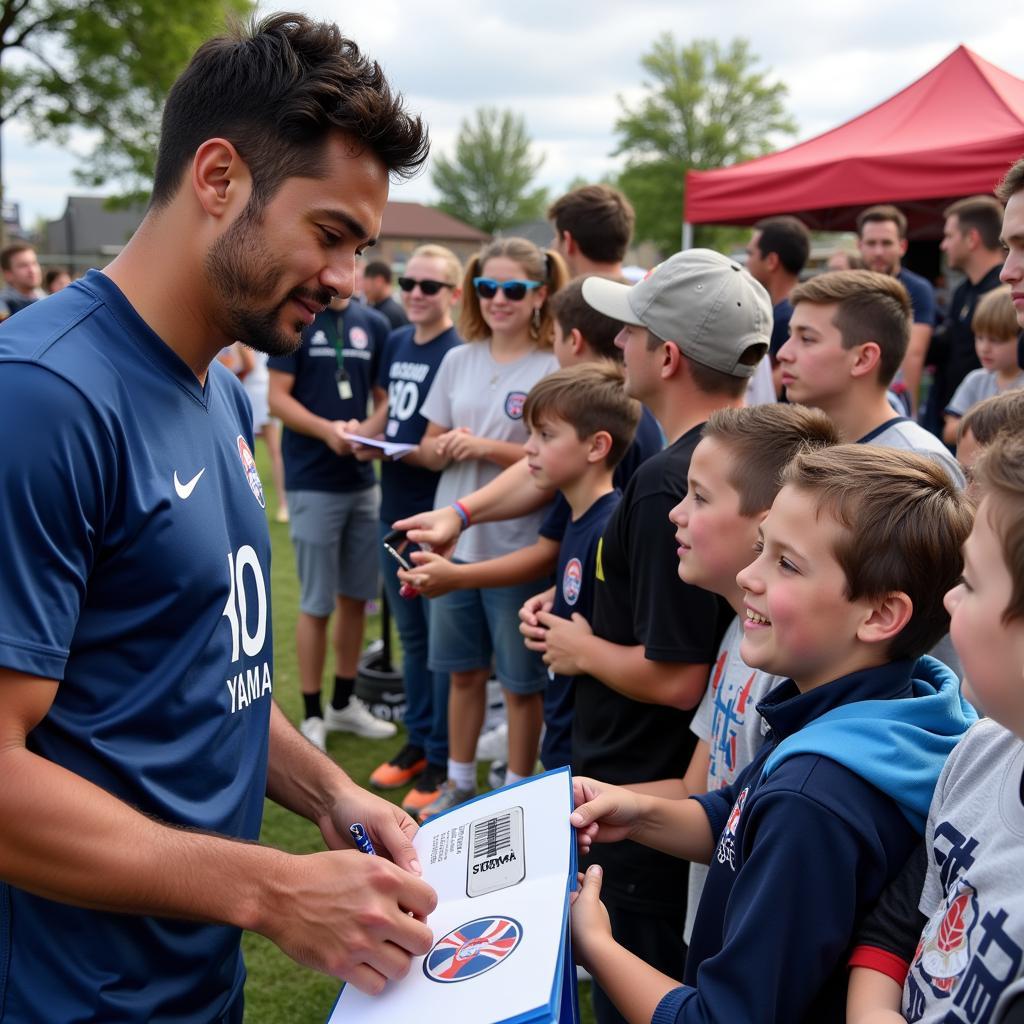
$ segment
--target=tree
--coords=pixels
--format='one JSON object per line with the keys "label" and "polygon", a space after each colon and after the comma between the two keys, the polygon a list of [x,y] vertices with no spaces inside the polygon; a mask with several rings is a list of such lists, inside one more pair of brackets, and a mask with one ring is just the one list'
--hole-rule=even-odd
{"label": "tree", "polygon": [[199,44],[224,26],[226,15],[245,15],[253,9],[252,0],[0,0],[0,133],[7,122],[16,118],[26,124],[36,138],[66,143],[73,127],[88,129],[95,144],[77,178],[93,187],[114,179],[133,192],[133,199],[148,191],[154,170],[161,109],[166,93]]}
{"label": "tree", "polygon": [[[768,80],[767,72],[753,70],[758,60],[744,39],[735,39],[725,50],[714,40],[698,40],[680,47],[670,33],[663,33],[640,62],[652,81],[644,84],[648,93],[633,109],[620,98],[622,113],[614,125],[620,141],[614,155],[626,154],[627,160],[618,182],[633,204],[637,215],[636,238],[653,242],[667,254],[679,249],[685,171],[716,168],[764,154],[773,150],[772,136],[795,133],[796,125],[784,109],[785,84]],[[706,230],[698,228],[697,239],[704,244],[713,236]]]}
{"label": "tree", "polygon": [[431,176],[434,185],[441,195],[440,209],[489,233],[519,222],[530,220],[542,215],[546,205],[546,189],[530,189],[534,176],[544,161],[542,156],[534,157],[524,119],[511,111],[485,107],[477,110],[472,121],[462,121],[455,145],[454,157],[450,159],[441,154],[435,157]]}

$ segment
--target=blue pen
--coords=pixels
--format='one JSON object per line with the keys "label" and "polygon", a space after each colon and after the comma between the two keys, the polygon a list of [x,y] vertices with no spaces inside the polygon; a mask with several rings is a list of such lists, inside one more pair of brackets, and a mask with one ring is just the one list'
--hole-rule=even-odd
{"label": "blue pen", "polygon": [[376,855],[375,849],[363,825],[357,822],[350,825],[349,830],[355,843],[356,847],[360,852],[370,855]]}

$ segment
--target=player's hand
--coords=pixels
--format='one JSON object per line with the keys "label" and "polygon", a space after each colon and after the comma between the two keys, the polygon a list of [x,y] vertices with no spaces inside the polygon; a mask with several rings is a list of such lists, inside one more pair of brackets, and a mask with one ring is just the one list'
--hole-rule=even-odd
{"label": "player's hand", "polygon": [[396,576],[403,582],[414,588],[422,595],[429,598],[439,597],[459,587],[460,567],[435,552],[413,551],[408,556],[414,567],[411,571],[399,569]]}
{"label": "player's hand", "polygon": [[554,673],[564,675],[579,675],[582,671],[579,660],[586,638],[593,635],[593,631],[586,619],[578,613],[573,613],[570,620],[553,614],[549,611],[540,611],[536,615],[539,625],[546,628],[544,661]]}
{"label": "player's hand", "polygon": [[595,864],[590,866],[585,874],[579,874],[579,889],[570,895],[571,930],[574,956],[578,964],[589,970],[592,960],[592,952],[602,943],[613,942],[610,920],[607,910],[600,899],[603,874],[601,867]]}
{"label": "player's hand", "polygon": [[[351,441],[350,445],[352,453],[359,462],[366,462],[383,459],[385,457],[382,449],[373,446]],[[383,434],[378,434],[372,439],[377,440],[384,440]],[[358,430],[349,431],[349,432],[358,434],[362,433]]]}
{"label": "player's hand", "polygon": [[570,822],[577,831],[577,842],[580,853],[586,855],[594,842],[606,843],[622,841],[631,837],[642,822],[641,802],[637,794],[628,789],[604,783],[583,776],[574,776],[573,781],[574,810],[570,817]]}
{"label": "player's hand", "polygon": [[422,546],[426,545],[442,556],[449,557],[454,548],[462,529],[462,519],[453,508],[445,507],[396,521],[391,527],[406,532],[408,540]]}
{"label": "player's hand", "polygon": [[283,869],[271,884],[273,896],[265,902],[257,929],[298,962],[344,980],[370,994],[380,993],[388,979],[400,979],[408,973],[412,958],[427,953],[432,943],[432,933],[425,921],[436,905],[436,893],[422,880],[384,859],[349,850],[286,857]]}
{"label": "player's hand", "polygon": [[324,442],[336,455],[345,456],[352,454],[352,446],[344,435],[350,428],[351,421],[338,421],[328,421],[322,433],[321,438]]}
{"label": "player's hand", "polygon": [[546,641],[547,629],[540,622],[537,617],[540,612],[550,612],[553,606],[554,588],[550,587],[542,593],[530,597],[521,607],[518,614],[520,622],[519,630],[524,639],[524,644],[528,649],[542,653],[546,652]]}
{"label": "player's hand", "polygon": [[418,826],[409,815],[396,805],[353,784],[346,787],[341,796],[317,822],[326,843],[331,850],[349,849],[353,846],[349,826],[357,822],[363,824],[378,853],[394,861],[397,866],[417,876],[423,873],[411,841],[418,830]]}

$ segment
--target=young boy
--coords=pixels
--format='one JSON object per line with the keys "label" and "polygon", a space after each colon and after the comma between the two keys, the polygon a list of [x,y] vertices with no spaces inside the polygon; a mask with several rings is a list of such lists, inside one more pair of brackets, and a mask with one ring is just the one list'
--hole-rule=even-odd
{"label": "young boy", "polygon": [[1008,390],[1024,387],[1024,373],[1017,364],[1017,339],[1020,329],[1018,325],[1010,287],[1002,286],[986,294],[980,301],[971,325],[975,335],[975,348],[981,367],[968,373],[956,390],[945,410],[943,438],[948,445],[956,441],[959,421],[978,402]]}
{"label": "young boy", "polygon": [[683,987],[623,950],[612,938],[600,900],[600,868],[590,867],[573,909],[573,938],[579,957],[629,1020],[817,1023],[842,1019],[846,986],[844,954],[859,921],[906,860],[921,833],[932,792],[946,757],[974,716],[960,700],[957,679],[932,658],[914,663],[948,627],[940,596],[961,572],[960,548],[970,529],[971,507],[943,470],[924,457],[869,445],[844,445],[798,455],[785,471],[782,487],[760,529],[756,560],[736,577],[744,592],[745,622],[740,654],[749,666],[786,677],[757,707],[769,730],[765,745],[733,785],[689,800],[664,800],[581,778],[575,781],[577,808],[571,817],[585,852],[593,842],[628,838],[711,866],[698,912]]}
{"label": "young boy", "polygon": [[[736,581],[737,573],[749,563],[757,538],[757,530],[779,489],[783,468],[803,448],[838,444],[836,430],[824,412],[789,403],[723,410],[713,413],[705,425],[691,461],[686,498],[671,511],[670,518],[677,528],[679,575],[685,581],[722,596],[737,614],[725,632],[705,695],[689,727],[698,739],[685,780],[659,789],[659,795],[682,797],[730,786],[764,743],[760,716],[755,713],[756,704],[784,679],[748,666],[738,651],[743,635],[743,592]],[[704,864],[691,864],[685,939],[688,945],[707,870]]]}
{"label": "young boy", "polygon": [[960,487],[964,478],[953,456],[941,441],[915,422],[894,412],[886,393],[906,353],[911,324],[911,304],[904,286],[894,276],[863,270],[824,273],[797,286],[789,297],[794,309],[790,322],[790,337],[776,354],[788,400],[822,409],[833,420],[844,442],[868,443],[918,452],[942,464]]}
{"label": "young boy", "polygon": [[969,410],[959,422],[956,449],[957,458],[968,482],[968,493],[973,496],[973,466],[982,450],[992,443],[1003,430],[1024,432],[1024,388],[1000,394],[983,400]]}
{"label": "young boy", "polygon": [[[976,724],[949,757],[932,800],[920,872],[915,861],[887,893],[872,918],[892,921],[888,941],[868,943],[854,951],[847,1018],[853,1024],[919,1022],[1018,1022],[1024,1019],[1024,914],[1020,883],[1024,873],[1024,556],[1021,510],[1024,505],[1024,441],[1019,434],[1003,432],[980,457],[975,470],[981,500],[970,537],[964,546],[964,576],[944,599],[951,616],[951,635],[967,672],[969,692],[989,718]],[[882,916],[910,901],[902,897],[907,873],[917,881],[909,905],[895,918]]]}
{"label": "young boy", "polygon": [[[527,397],[523,414],[531,433],[525,449],[531,474],[538,488],[557,488],[569,507],[570,518],[561,538],[555,585],[525,603],[520,613],[527,648],[545,653],[545,645],[529,622],[539,611],[549,611],[566,619],[579,617],[590,623],[598,545],[606,525],[622,494],[613,484],[613,473],[632,441],[641,413],[640,403],[624,394],[622,367],[608,360],[559,370],[536,384]],[[570,764],[574,696],[572,675],[558,674],[549,667],[550,681],[544,695],[545,732],[540,759],[547,770]]]}

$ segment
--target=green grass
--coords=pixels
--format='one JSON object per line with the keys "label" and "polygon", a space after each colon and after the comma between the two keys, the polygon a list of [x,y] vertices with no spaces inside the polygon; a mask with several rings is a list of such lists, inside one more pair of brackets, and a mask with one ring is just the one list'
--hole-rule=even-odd
{"label": "green grass", "polygon": [[[340,989],[338,981],[297,965],[263,937],[247,932],[243,938],[243,949],[249,974],[245,991],[247,1024],[324,1024]],[[287,526],[269,522],[273,553],[271,584],[275,654],[274,697],[291,721],[297,724],[302,716],[294,638],[299,595],[293,553]],[[365,786],[372,770],[386,757],[395,752],[403,740],[402,734],[391,740],[371,741],[345,734],[328,733],[327,752],[359,783]],[[265,844],[296,853],[312,852],[324,849],[317,827],[267,801],[261,837]],[[265,447],[258,441],[255,453],[269,511],[277,508]],[[593,1024],[588,983],[581,986],[581,1009],[583,1024]],[[380,637],[380,618],[374,614],[368,620],[367,639]],[[400,804],[404,789],[391,795]],[[329,696],[329,684],[325,673],[325,695]]]}

